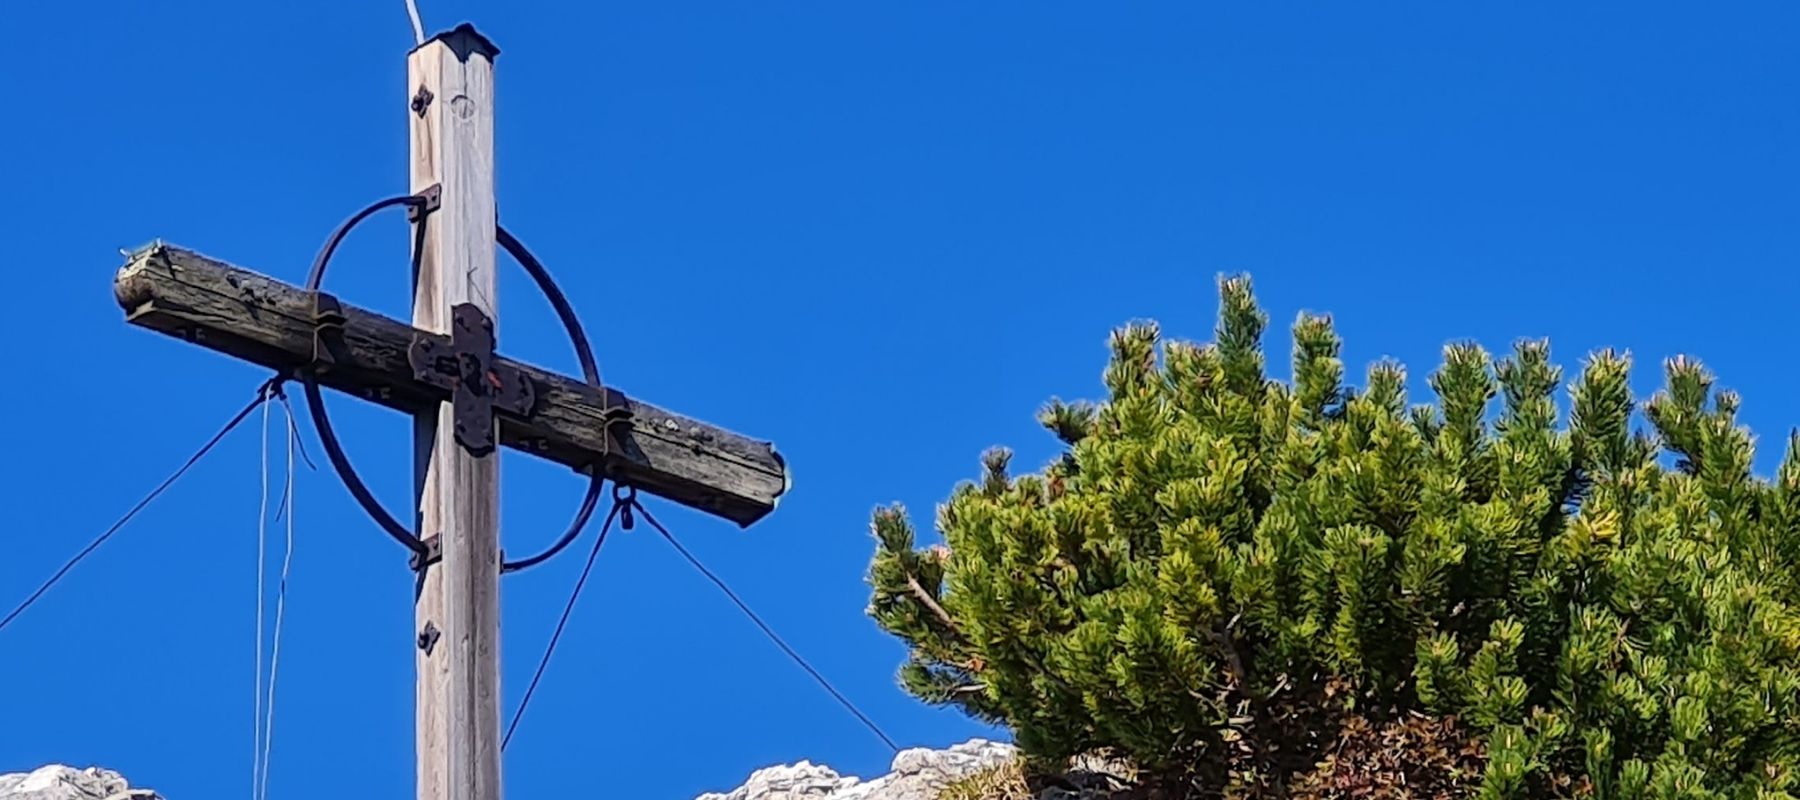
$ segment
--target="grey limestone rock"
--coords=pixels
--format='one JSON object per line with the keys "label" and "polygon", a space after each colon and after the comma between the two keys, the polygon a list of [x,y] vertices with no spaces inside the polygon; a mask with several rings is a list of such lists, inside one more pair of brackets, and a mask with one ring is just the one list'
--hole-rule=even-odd
{"label": "grey limestone rock", "polygon": [[[754,772],[745,784],[727,793],[706,793],[695,800],[934,800],[946,785],[979,771],[1013,759],[1016,751],[1010,745],[977,739],[939,750],[920,748],[904,750],[895,757],[889,773],[866,781],[856,777],[841,775],[828,767],[807,762],[766,768]],[[95,768],[81,769],[51,764],[28,773],[0,774],[0,800],[164,800],[152,790],[131,788],[125,778],[116,772]]]}
{"label": "grey limestone rock", "polygon": [[24,773],[0,774],[0,800],[161,800],[160,796],[148,789],[133,789],[119,773],[97,768],[78,769],[68,766],[52,764]]}
{"label": "grey limestone rock", "polygon": [[827,767],[804,761],[794,765],[772,767],[756,771],[744,785],[727,793],[703,794],[695,800],[933,800],[946,785],[983,769],[1001,764],[1013,757],[1016,751],[1010,745],[977,739],[942,750],[919,748],[905,750],[897,755],[888,774],[865,781],[855,777],[842,776]]}

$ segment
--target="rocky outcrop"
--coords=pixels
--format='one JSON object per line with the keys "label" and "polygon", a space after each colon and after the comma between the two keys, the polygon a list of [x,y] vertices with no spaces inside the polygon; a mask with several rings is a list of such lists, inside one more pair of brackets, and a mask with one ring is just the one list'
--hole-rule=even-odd
{"label": "rocky outcrop", "polygon": [[0,800],[161,800],[159,795],[147,789],[134,789],[129,786],[128,781],[116,772],[96,768],[78,769],[61,765],[49,765],[27,773],[0,774]]}
{"label": "rocky outcrop", "polygon": [[828,767],[804,761],[791,765],[770,767],[753,773],[744,785],[727,793],[703,794],[695,800],[935,800],[946,785],[984,769],[999,765],[1011,759],[1016,751],[1009,745],[977,739],[940,750],[920,748],[904,750],[895,757],[889,774],[865,781],[856,777],[843,776]]}
{"label": "rocky outcrop", "polygon": [[[726,793],[706,793],[695,800],[935,800],[946,786],[981,771],[1004,764],[1016,755],[1011,745],[976,739],[941,750],[922,748],[904,750],[895,757],[889,773],[869,780],[841,775],[830,768],[806,762],[757,770],[743,786]],[[0,775],[0,800],[164,800],[154,791],[131,787],[119,773],[96,768],[80,769],[52,764],[31,772]]]}

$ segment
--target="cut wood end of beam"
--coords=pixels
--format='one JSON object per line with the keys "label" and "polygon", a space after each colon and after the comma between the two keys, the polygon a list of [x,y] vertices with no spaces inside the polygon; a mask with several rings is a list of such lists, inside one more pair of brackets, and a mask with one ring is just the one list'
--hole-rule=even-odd
{"label": "cut wood end of beam", "polygon": [[768,443],[769,450],[781,470],[782,483],[779,489],[772,497],[770,503],[770,509],[771,513],[778,507],[781,501],[793,488],[793,475],[792,470],[785,458],[772,442]]}
{"label": "cut wood end of beam", "polygon": [[137,273],[153,264],[171,265],[177,255],[223,264],[223,262],[187,248],[171,245],[160,239],[156,239],[135,248],[120,248],[119,253],[125,259],[114,275],[114,295],[121,308],[130,311],[153,299],[153,288],[133,279]]}
{"label": "cut wood end of beam", "polygon": [[131,280],[132,274],[154,253],[158,252],[165,246],[159,241],[154,241],[145,245],[131,249],[120,249],[120,255],[125,258],[125,263],[119,267],[114,276],[113,288],[115,300],[121,308],[129,312],[140,306],[149,299],[149,288]]}

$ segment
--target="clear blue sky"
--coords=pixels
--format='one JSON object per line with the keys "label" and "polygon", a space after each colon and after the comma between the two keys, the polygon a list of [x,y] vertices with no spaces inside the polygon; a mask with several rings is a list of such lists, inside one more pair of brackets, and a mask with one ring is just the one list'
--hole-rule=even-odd
{"label": "clear blue sky", "polygon": [[[1762,435],[1765,473],[1794,421],[1793,313],[1800,296],[1800,19],[1789,4],[1511,3],[1473,11],[1465,4],[938,3],[571,3],[420,0],[430,29],[472,19],[499,43],[499,201],[503,217],[546,261],[584,314],[609,381],[638,396],[779,444],[797,481],[778,513],[749,530],[657,504],[665,521],[905,745],[947,745],[985,730],[905,697],[892,682],[903,649],[863,616],[870,508],[903,500],[921,522],[991,444],[1015,445],[1025,466],[1054,453],[1031,415],[1046,398],[1096,395],[1110,328],[1146,316],[1183,338],[1209,335],[1219,272],[1249,271],[1275,321],[1272,363],[1285,376],[1286,326],[1303,307],[1337,314],[1353,373],[1384,354],[1406,361],[1419,388],[1447,340],[1548,336],[1564,366],[1601,345],[1631,349],[1647,391],[1664,356],[1697,354],[1746,396],[1743,418]],[[125,325],[109,293],[118,250],[159,236],[297,282],[327,231],[355,208],[406,186],[404,54],[412,42],[401,0],[283,3],[86,1],[13,6],[0,214],[12,254],[7,309],[11,359],[0,605],[9,606],[184,457],[265,377],[259,369]],[[109,765],[176,798],[242,797],[249,777],[257,440],[252,424],[0,638],[0,772],[55,761]],[[505,765],[510,797],[678,798],[733,786],[765,764],[809,759],[867,775],[890,756],[661,543],[641,533],[613,540]],[[273,797],[409,797],[413,771],[409,570],[327,471],[300,475],[298,539],[278,700]],[[582,559],[578,554],[504,583],[506,708],[517,701]],[[357,234],[331,279],[341,296],[399,315],[408,307],[404,226],[396,214]],[[571,474],[507,456],[502,536],[521,551],[559,531],[581,488]],[[336,402],[354,457],[393,509],[406,501],[408,426],[394,413]],[[503,350],[573,371],[548,307],[508,262],[501,287]]]}

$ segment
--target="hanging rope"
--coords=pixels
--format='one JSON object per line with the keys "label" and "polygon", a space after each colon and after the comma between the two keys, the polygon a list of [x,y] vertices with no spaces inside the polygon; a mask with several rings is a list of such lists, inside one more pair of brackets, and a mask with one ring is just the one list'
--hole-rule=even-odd
{"label": "hanging rope", "polygon": [[270,482],[269,433],[270,405],[264,405],[261,456],[261,494],[257,527],[257,593],[255,701],[253,705],[253,769],[252,800],[266,800],[272,754],[272,736],[275,706],[275,695],[284,625],[286,588],[291,568],[294,539],[294,475],[299,444],[298,432],[291,405],[281,387],[277,386],[271,392],[282,401],[286,455],[283,490],[275,512],[275,519],[285,521],[286,529],[280,577],[278,582],[272,642],[266,677],[263,668],[267,556],[267,530]]}
{"label": "hanging rope", "polygon": [[255,399],[236,414],[210,439],[173,473],[66,563],[0,621],[0,630],[4,630],[38,601],[76,566],[109,540],[210,452],[257,408],[269,399],[272,389],[283,379],[277,376],[259,387]]}
{"label": "hanging rope", "polygon": [[270,408],[265,402],[262,411],[260,493],[256,527],[257,531],[255,598],[255,669],[253,685],[254,694],[252,719],[253,726],[251,799],[259,800],[262,770],[262,707],[264,694],[263,665],[264,642],[266,551],[269,485],[269,449],[268,440]]}
{"label": "hanging rope", "polygon": [[275,699],[284,626],[285,602],[294,546],[295,509],[294,478],[298,433],[293,420],[291,406],[277,387],[277,392],[283,402],[287,424],[285,478],[282,503],[277,511],[277,517],[285,522],[285,536],[282,565],[277,590],[268,683],[267,699],[262,737],[262,772],[259,799],[267,800],[269,775],[272,758],[272,737],[275,715]]}

